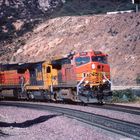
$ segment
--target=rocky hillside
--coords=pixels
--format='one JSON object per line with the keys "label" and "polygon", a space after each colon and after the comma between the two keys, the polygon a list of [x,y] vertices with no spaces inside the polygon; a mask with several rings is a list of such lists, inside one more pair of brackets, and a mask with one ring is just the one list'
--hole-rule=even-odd
{"label": "rocky hillside", "polygon": [[66,16],[87,15],[99,14],[109,12],[107,11],[126,10],[130,9],[128,10],[134,9],[134,7],[131,3],[131,0],[100,0],[100,2],[97,0],[0,0],[0,42],[4,43],[11,43],[13,38],[15,38],[21,36],[25,33],[31,31],[38,24],[39,24],[45,20],[52,18]]}
{"label": "rocky hillside", "polygon": [[0,3],[0,41],[7,41],[11,43],[11,41],[9,40],[22,35],[26,32],[28,32],[32,30],[34,26],[43,20],[48,18],[48,15],[56,10],[57,10],[62,7],[63,3],[61,0],[1,0]]}
{"label": "rocky hillside", "polygon": [[[30,7],[25,4],[26,0],[23,0],[22,6],[24,10],[24,15],[21,10],[18,18],[17,16],[14,21],[12,20],[16,15],[11,16],[7,16],[6,20],[7,24],[5,23],[0,23],[4,25],[0,27],[2,32],[6,38],[1,38],[0,59],[1,63],[14,63],[21,62],[38,61],[47,59],[51,57],[65,54],[72,50],[78,51],[82,51],[90,49],[100,50],[109,54],[109,62],[111,66],[113,85],[134,85],[138,84],[137,80],[140,73],[139,68],[140,70],[140,46],[140,13],[137,13],[109,15],[103,14],[109,11],[111,11],[117,7],[121,9],[126,4],[126,7],[133,8],[133,6],[125,1],[121,0],[115,0],[113,3],[108,0],[103,0],[99,7],[99,2],[96,0],[94,2],[89,0],[85,2],[84,0],[82,1],[78,0],[76,1],[72,0],[62,1],[54,0],[56,1],[44,1],[45,3],[41,0],[35,7],[33,0],[30,0]],[[95,13],[103,13],[99,15],[95,15]],[[12,25],[13,29],[6,25]],[[10,3],[14,5],[14,0]],[[51,2],[53,2],[53,6],[50,6]],[[96,10],[102,7],[100,11]],[[37,9],[32,11],[32,7],[33,8]],[[68,10],[69,8],[74,10]],[[5,8],[5,14],[7,11]],[[23,17],[19,16],[23,14]],[[21,6],[21,3],[18,5]]]}

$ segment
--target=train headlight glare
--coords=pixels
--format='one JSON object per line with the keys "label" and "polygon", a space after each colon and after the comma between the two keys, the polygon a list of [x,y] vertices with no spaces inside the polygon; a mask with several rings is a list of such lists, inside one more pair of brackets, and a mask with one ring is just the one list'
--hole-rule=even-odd
{"label": "train headlight glare", "polygon": [[92,64],[92,69],[95,69],[95,64]]}
{"label": "train headlight glare", "polygon": [[85,81],[86,84],[90,83],[88,82],[90,81]]}
{"label": "train headlight glare", "polygon": [[107,82],[105,81],[107,80],[103,79],[103,83]]}

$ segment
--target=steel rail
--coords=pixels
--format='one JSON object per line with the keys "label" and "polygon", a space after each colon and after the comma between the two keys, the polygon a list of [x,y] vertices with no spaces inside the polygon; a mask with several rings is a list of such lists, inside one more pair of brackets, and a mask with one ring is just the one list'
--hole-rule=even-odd
{"label": "steel rail", "polygon": [[126,106],[121,105],[109,104],[100,105],[94,104],[87,104],[87,106],[96,108],[105,109],[116,111],[119,111],[127,113],[136,115],[140,115],[140,108],[136,107]]}
{"label": "steel rail", "polygon": [[101,128],[105,130],[113,132],[124,136],[138,140],[140,140],[140,125],[135,123],[129,122],[124,121],[99,115],[92,113],[67,108],[51,106],[49,105],[43,105],[27,103],[17,102],[16,103],[10,102],[0,102],[0,106],[11,106],[25,108],[40,110],[49,110],[47,111],[55,112],[63,114],[68,117],[73,118],[88,124],[93,126]]}
{"label": "steel rail", "polygon": [[[106,109],[116,111],[123,112],[136,115],[140,115],[140,107],[135,107],[122,105],[112,104],[106,104],[106,103],[102,105],[95,103],[90,103],[84,104],[80,103],[82,104],[76,103],[64,103],[67,104],[71,105],[86,106],[95,108]],[[46,104],[46,101],[42,101],[38,100],[34,101],[28,100],[30,101],[23,99],[18,100],[16,99],[8,99],[6,100],[7,99],[1,101],[14,101],[19,102],[17,101],[28,102],[32,103],[35,102],[45,102]],[[58,104],[56,103],[62,103],[60,102],[47,102],[50,103],[54,103]]]}

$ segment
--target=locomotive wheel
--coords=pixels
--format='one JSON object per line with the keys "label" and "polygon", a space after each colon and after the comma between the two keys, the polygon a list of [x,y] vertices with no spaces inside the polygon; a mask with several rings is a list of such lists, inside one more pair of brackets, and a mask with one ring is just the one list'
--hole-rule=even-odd
{"label": "locomotive wheel", "polygon": [[30,99],[34,99],[34,95],[32,94],[30,94]]}
{"label": "locomotive wheel", "polygon": [[4,96],[2,94],[2,90],[0,90],[0,100],[4,99]]}
{"label": "locomotive wheel", "polygon": [[33,100],[35,98],[33,94],[31,93],[33,92],[28,92],[27,95],[28,95],[28,99]]}
{"label": "locomotive wheel", "polygon": [[59,96],[61,96],[59,92],[60,91],[54,91],[53,97],[54,99],[54,101],[60,101],[61,97]]}
{"label": "locomotive wheel", "polygon": [[98,93],[97,96],[98,104],[102,105],[103,103],[103,95],[100,93]]}
{"label": "locomotive wheel", "polygon": [[57,101],[57,94],[58,93],[54,92],[54,100]]}
{"label": "locomotive wheel", "polygon": [[77,93],[74,89],[72,92],[73,97],[73,101],[77,101],[78,100]]}
{"label": "locomotive wheel", "polygon": [[19,93],[17,89],[14,89],[13,91],[13,95],[15,99],[19,99]]}

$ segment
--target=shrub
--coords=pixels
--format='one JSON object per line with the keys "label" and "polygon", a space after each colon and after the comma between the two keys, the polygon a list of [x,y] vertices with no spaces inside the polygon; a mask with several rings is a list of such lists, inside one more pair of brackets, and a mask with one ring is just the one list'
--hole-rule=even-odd
{"label": "shrub", "polygon": [[140,74],[138,74],[136,79],[136,83],[139,84],[140,84]]}
{"label": "shrub", "polygon": [[131,89],[129,89],[125,90],[113,91],[112,103],[113,102],[132,102],[136,100],[136,96],[134,94]]}

